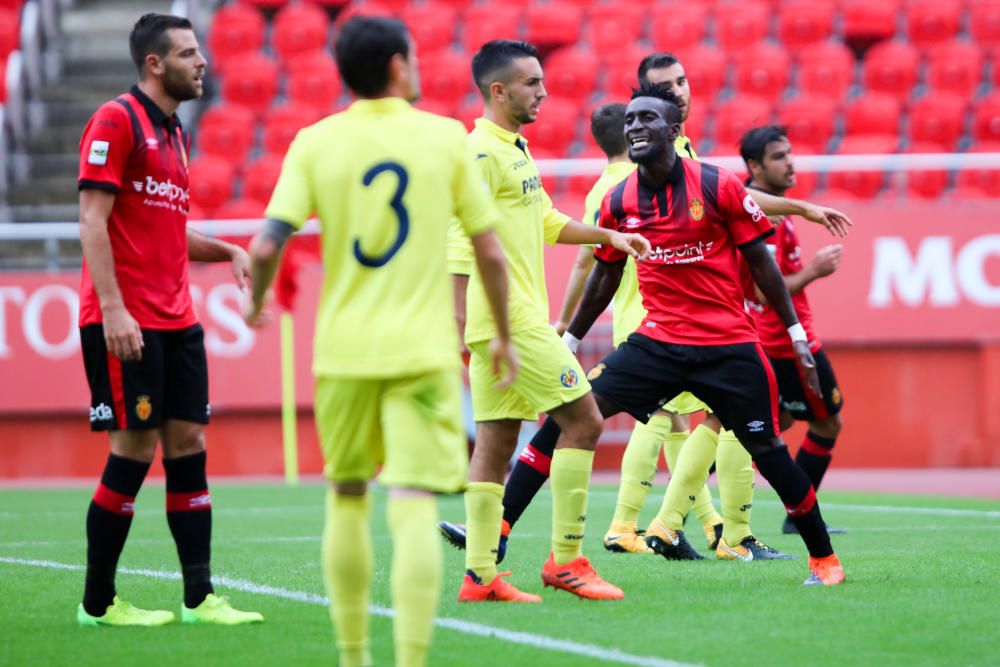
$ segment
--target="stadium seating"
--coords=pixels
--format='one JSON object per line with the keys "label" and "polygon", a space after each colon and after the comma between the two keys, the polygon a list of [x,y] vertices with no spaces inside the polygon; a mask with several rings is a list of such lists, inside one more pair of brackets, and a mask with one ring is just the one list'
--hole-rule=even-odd
{"label": "stadium seating", "polygon": [[200,208],[205,215],[210,216],[225,202],[229,199],[232,193],[235,170],[232,164],[224,159],[207,155],[203,155],[190,160],[190,195],[192,203]]}
{"label": "stadium seating", "polygon": [[723,10],[714,12],[716,37],[722,47],[728,51],[739,51],[756,44],[767,36],[771,9],[766,3],[753,0],[746,0],[733,5],[730,11]]}
{"label": "stadium seating", "polygon": [[[827,179],[828,187],[837,190],[844,190],[859,198],[870,199],[880,192],[884,186],[885,176],[883,172],[875,171],[839,171],[828,174]],[[898,138],[894,135],[872,135],[859,137],[848,137],[843,140],[838,148],[837,153],[842,154],[886,154],[895,152],[898,145]]]}
{"label": "stadium seating", "polygon": [[222,98],[229,102],[244,105],[259,115],[270,105],[278,90],[278,68],[274,61],[260,52],[247,55],[234,62],[228,67],[222,83]]}
{"label": "stadium seating", "polygon": [[995,49],[1000,48],[1000,0],[977,0],[970,2],[968,23],[970,32],[980,46],[987,49]]}
{"label": "stadium seating", "polygon": [[[933,199],[939,197],[948,186],[949,176],[947,170],[910,170],[905,173],[906,185],[906,193],[910,196],[927,199]],[[935,153],[940,151],[940,147],[933,143],[913,142],[907,150],[906,153]]]}
{"label": "stadium seating", "polygon": [[948,40],[954,37],[958,31],[963,0],[916,0],[910,2],[906,8],[906,31],[910,42],[918,48],[923,49]]}
{"label": "stadium seating", "polygon": [[264,43],[266,25],[262,14],[256,9],[240,3],[232,3],[223,6],[217,11],[208,30],[207,43],[211,60],[212,70],[224,74],[229,63],[246,54],[258,51]]}
{"label": "stadium seating", "polygon": [[297,3],[287,5],[277,12],[273,24],[271,44],[279,58],[283,60],[322,49],[328,44],[330,22],[326,12],[314,5]]}
{"label": "stadium seating", "polygon": [[283,155],[299,130],[319,120],[322,116],[313,106],[297,105],[293,103],[271,108],[266,113],[264,117],[263,148],[265,152],[275,155]]}
{"label": "stadium seating", "polygon": [[20,23],[19,14],[13,10],[0,8],[0,58],[5,58],[14,50],[18,47]]}
{"label": "stadium seating", "polygon": [[868,89],[892,94],[906,100],[917,80],[919,60],[919,54],[914,47],[902,41],[890,41],[875,45],[866,55],[863,64],[863,82]]}
{"label": "stadium seating", "polygon": [[789,138],[795,147],[796,152],[802,153],[804,146],[812,151],[824,152],[834,134],[837,115],[836,103],[824,98],[800,96],[782,103],[779,108],[779,122],[786,127]]}
{"label": "stadium seating", "polygon": [[444,103],[453,107],[460,103],[467,93],[472,90],[472,82],[471,71],[468,57],[452,51],[441,51],[425,55],[419,59],[420,75],[423,94],[429,99]]}
{"label": "stadium seating", "polygon": [[[621,48],[623,44],[630,45],[639,40],[645,23],[645,12],[643,8],[635,4],[610,3],[612,4],[595,4],[586,11],[587,23],[584,32],[584,38],[598,55],[612,52]],[[653,17],[655,23],[658,14]]]}
{"label": "stadium seating", "polygon": [[487,41],[500,38],[515,39],[519,37],[520,14],[517,8],[508,3],[495,2],[491,4],[478,4],[472,5],[464,12],[461,39],[466,51],[471,54]]}
{"label": "stadium seating", "polygon": [[253,219],[263,217],[265,207],[265,203],[247,198],[230,199],[213,213],[216,218],[229,220],[236,219]]}
{"label": "stadium seating", "polygon": [[[692,95],[700,98],[702,104],[711,103],[723,88],[725,84],[725,75],[727,70],[725,54],[716,49],[705,46],[698,46],[678,54],[690,84]],[[633,61],[633,72],[636,67],[639,61]]]}
{"label": "stadium seating", "polygon": [[844,117],[846,129],[846,134],[853,136],[874,135],[895,135],[899,132],[899,128],[902,111],[902,105],[897,99],[889,95],[882,93],[873,92],[864,94],[848,102],[844,110]]}
{"label": "stadium seating", "polygon": [[834,17],[834,3],[829,0],[796,0],[782,6],[778,16],[778,35],[782,43],[790,50],[798,51],[824,42],[831,36]]}
{"label": "stadium seating", "polygon": [[650,40],[655,50],[674,53],[689,49],[699,44],[704,37],[708,14],[708,7],[702,4],[694,3],[684,3],[671,6],[669,11],[654,11],[649,22]]}
{"label": "stadium seating", "polygon": [[927,71],[926,80],[932,92],[947,91],[971,98],[981,82],[983,58],[981,50],[975,43],[963,40],[955,40],[932,45],[927,52]]}
{"label": "stadium seating", "polygon": [[923,98],[913,104],[910,111],[909,133],[912,140],[926,144],[935,144],[939,150],[949,152],[955,150],[958,139],[961,134],[966,116],[967,104],[966,99],[950,93],[942,93]]}
{"label": "stadium seating", "polygon": [[738,95],[753,95],[766,99],[772,103],[778,101],[783,95],[789,79],[790,61],[788,54],[783,48],[769,43],[760,43],[749,47],[734,57],[730,64],[735,74],[733,84],[734,92]]}
{"label": "stadium seating", "polygon": [[[605,74],[602,88],[604,93],[613,99],[621,101],[627,100],[632,88],[637,85],[637,70],[642,58],[649,54],[649,49],[638,45],[633,44],[623,48],[601,52],[597,54],[604,64]],[[714,55],[724,63],[724,56],[713,50]]]}
{"label": "stadium seating", "polygon": [[277,181],[282,163],[282,155],[264,155],[247,166],[242,183],[242,192],[243,198],[259,202],[266,205]]}
{"label": "stadium seating", "polygon": [[556,50],[547,57],[545,65],[545,87],[550,97],[567,100],[580,104],[584,103],[596,89],[600,67],[598,57],[587,48],[571,47]]}
{"label": "stadium seating", "polygon": [[286,62],[287,67],[286,92],[289,101],[304,105],[309,105],[317,109],[327,112],[331,111],[342,93],[341,82],[335,63],[328,53],[321,51],[302,55]]}
{"label": "stadium seating", "polygon": [[201,116],[196,134],[197,146],[202,153],[222,158],[238,168],[245,160],[254,141],[255,119],[253,112],[244,107],[232,104],[222,103],[209,108]]}
{"label": "stadium seating", "polygon": [[[956,187],[953,195],[957,198],[1000,198],[1000,169],[982,169],[963,169],[958,171]],[[977,144],[970,148],[970,153],[1000,153],[1000,141],[988,141]]]}
{"label": "stadium seating", "polygon": [[996,91],[976,102],[973,114],[972,136],[977,142],[1000,141],[1000,91]]}
{"label": "stadium seating", "polygon": [[549,151],[560,157],[567,155],[569,148],[575,137],[579,112],[579,104],[564,100],[549,98],[543,101],[540,114],[535,122],[522,128],[522,132],[529,142],[533,154],[538,154],[540,150]]}
{"label": "stadium seating", "polygon": [[409,5],[401,12],[400,17],[409,27],[413,38],[417,43],[420,53],[424,54],[444,48],[453,42],[457,12],[455,8],[436,2],[419,5]]}
{"label": "stadium seating", "polygon": [[798,84],[802,91],[812,96],[823,96],[838,102],[844,98],[849,88],[854,83],[854,58],[849,49],[839,42],[827,41],[800,51],[795,55],[798,62]]}
{"label": "stadium seating", "polygon": [[575,44],[580,39],[580,24],[583,13],[580,6],[566,2],[553,2],[546,4],[531,3],[526,9],[524,14],[525,26],[525,39],[543,49]]}
{"label": "stadium seating", "polygon": [[732,98],[717,105],[714,116],[715,128],[714,135],[716,143],[716,152],[729,153],[738,152],[738,146],[743,134],[752,127],[772,122],[772,105],[766,100],[749,96],[742,96]]}
{"label": "stadium seating", "polygon": [[865,44],[889,38],[895,34],[896,19],[903,0],[842,0],[840,4],[844,38],[848,43],[857,44]]}

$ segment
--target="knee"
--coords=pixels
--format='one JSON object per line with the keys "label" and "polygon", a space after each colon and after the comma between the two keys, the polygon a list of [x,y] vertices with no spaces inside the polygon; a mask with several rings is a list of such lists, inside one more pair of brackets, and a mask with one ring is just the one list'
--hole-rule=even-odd
{"label": "knee", "polygon": [[786,447],[780,438],[772,439],[741,439],[740,442],[749,453],[754,460],[763,455],[780,447]]}
{"label": "knee", "polygon": [[722,423],[718,416],[714,413],[708,413],[705,419],[702,423],[702,425],[708,428],[717,433],[721,431],[722,427]]}
{"label": "knee", "polygon": [[671,431],[677,433],[682,433],[690,430],[690,417],[687,415],[682,415],[673,413],[669,413],[671,424]]}
{"label": "knee", "polygon": [[164,456],[167,458],[178,458],[198,454],[206,451],[206,440],[203,428],[191,428],[178,435],[164,440]]}

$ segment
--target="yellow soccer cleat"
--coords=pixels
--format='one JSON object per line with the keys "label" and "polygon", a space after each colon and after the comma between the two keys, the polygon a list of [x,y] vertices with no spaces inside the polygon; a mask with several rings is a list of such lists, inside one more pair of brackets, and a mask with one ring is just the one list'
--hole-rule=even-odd
{"label": "yellow soccer cleat", "polygon": [[738,544],[734,546],[729,545],[724,538],[720,539],[716,552],[717,558],[721,560],[737,560],[746,562],[764,560],[784,560],[795,559],[793,555],[782,552],[767,545],[752,535],[749,535]]}
{"label": "yellow soccer cleat", "polygon": [[658,518],[654,518],[646,530],[645,540],[648,546],[656,553],[669,560],[704,560],[705,558],[695,550],[687,540],[682,530],[673,530],[669,528]]}
{"label": "yellow soccer cleat", "polygon": [[603,539],[603,545],[606,550],[618,553],[653,553],[652,549],[645,543],[645,532],[637,529],[635,523],[613,523]]}
{"label": "yellow soccer cleat", "polygon": [[709,551],[714,551],[717,549],[723,534],[723,525],[722,522],[707,526],[702,526],[705,533]]}
{"label": "yellow soccer cleat", "polygon": [[147,610],[138,608],[126,602],[115,596],[112,604],[108,606],[103,616],[93,616],[86,612],[82,603],[78,606],[77,619],[79,624],[83,626],[142,626],[149,627],[166,625],[174,622],[175,616],[172,612],[163,610]]}
{"label": "yellow soccer cleat", "polygon": [[215,624],[229,626],[263,622],[263,617],[260,613],[240,611],[233,608],[226,598],[220,597],[214,594],[209,594],[202,603],[193,609],[182,606],[181,619],[183,623]]}

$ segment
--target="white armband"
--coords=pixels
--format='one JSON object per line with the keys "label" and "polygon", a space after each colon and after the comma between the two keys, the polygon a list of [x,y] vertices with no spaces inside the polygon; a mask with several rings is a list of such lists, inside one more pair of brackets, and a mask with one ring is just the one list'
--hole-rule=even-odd
{"label": "white armband", "polygon": [[787,328],[787,330],[793,343],[801,341],[804,342],[808,342],[806,333],[801,323],[797,323]]}
{"label": "white armband", "polygon": [[562,336],[562,340],[567,346],[571,352],[576,353],[579,346],[581,340],[576,337],[567,331]]}

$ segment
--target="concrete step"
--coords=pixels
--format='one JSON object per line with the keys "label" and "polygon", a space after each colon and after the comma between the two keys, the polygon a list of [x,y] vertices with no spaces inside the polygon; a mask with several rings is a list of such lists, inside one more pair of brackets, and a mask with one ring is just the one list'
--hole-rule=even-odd
{"label": "concrete step", "polygon": [[75,124],[69,125],[52,125],[44,131],[31,134],[26,141],[27,152],[33,156],[39,154],[76,154],[79,149],[79,144],[83,129],[83,124]]}
{"label": "concrete step", "polygon": [[0,244],[0,270],[35,270],[78,267],[82,265],[82,250],[78,240],[34,240],[32,241],[16,241]]}
{"label": "concrete step", "polygon": [[79,203],[75,203],[16,206],[8,208],[12,222],[76,222],[79,218]]}
{"label": "concrete step", "polygon": [[8,196],[8,204],[14,207],[28,205],[53,204],[71,204],[78,200],[76,177],[56,176],[46,176],[31,179],[28,183],[12,184]]}
{"label": "concrete step", "polygon": [[89,119],[102,103],[80,102],[52,102],[45,105],[43,111],[47,124],[70,126],[74,125],[78,126],[81,132]]}
{"label": "concrete step", "polygon": [[47,176],[54,177],[66,177],[75,179],[79,171],[79,156],[75,153],[39,154],[30,155],[29,176],[33,179]]}

